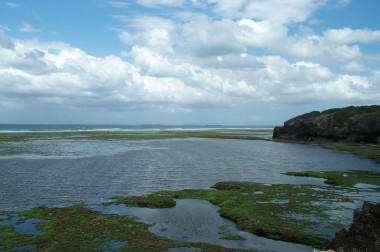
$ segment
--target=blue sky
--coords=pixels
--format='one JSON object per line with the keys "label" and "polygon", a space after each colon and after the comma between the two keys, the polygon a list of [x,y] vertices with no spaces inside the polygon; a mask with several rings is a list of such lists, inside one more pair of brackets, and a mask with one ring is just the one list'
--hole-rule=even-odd
{"label": "blue sky", "polygon": [[379,0],[203,0],[137,0],[133,1],[103,0],[64,1],[42,0],[14,1],[0,0],[0,123],[31,123],[186,124],[265,125],[280,124],[288,118],[311,111],[354,105],[380,104],[380,4]]}

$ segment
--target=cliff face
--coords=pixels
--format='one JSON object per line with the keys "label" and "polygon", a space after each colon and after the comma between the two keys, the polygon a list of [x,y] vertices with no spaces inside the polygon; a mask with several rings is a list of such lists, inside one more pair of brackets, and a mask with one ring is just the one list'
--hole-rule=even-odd
{"label": "cliff face", "polygon": [[316,140],[344,140],[357,142],[380,143],[380,106],[363,106],[361,107],[349,107],[338,109],[332,109],[321,112],[317,111],[298,116],[287,121],[286,121],[282,127],[277,127],[274,129],[273,138],[282,139],[307,140],[309,141]]}

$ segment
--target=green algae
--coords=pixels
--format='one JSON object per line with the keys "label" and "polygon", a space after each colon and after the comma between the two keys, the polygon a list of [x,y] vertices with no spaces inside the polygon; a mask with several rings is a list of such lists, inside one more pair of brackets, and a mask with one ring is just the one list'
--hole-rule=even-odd
{"label": "green algae", "polygon": [[[132,206],[156,208],[171,207],[175,205],[175,199],[204,199],[220,207],[218,211],[220,215],[235,222],[238,229],[267,238],[315,246],[319,246],[327,239],[331,238],[336,230],[346,227],[344,223],[331,217],[331,213],[337,209],[341,210],[343,205],[352,203],[352,199],[342,195],[354,189],[345,187],[283,184],[266,184],[251,182],[220,182],[213,185],[211,189],[190,189],[175,191],[163,191],[144,196],[116,197],[106,204],[124,204]],[[33,209],[19,212],[23,220],[35,218],[47,221],[38,224],[36,228],[44,232],[39,235],[24,235],[18,234],[9,226],[0,226],[0,245],[6,252],[16,246],[35,244],[38,250],[60,251],[63,249],[69,251],[101,251],[104,244],[113,243],[123,244],[121,251],[165,251],[170,248],[183,247],[190,247],[201,248],[205,251],[235,251],[230,249],[201,243],[193,243],[174,241],[154,235],[148,231],[149,225],[137,222],[130,217],[100,213],[87,208],[83,205],[75,205],[70,207],[58,208],[37,207]],[[222,239],[240,239],[243,237],[231,236],[226,233]],[[3,214],[2,219],[8,218]]]}
{"label": "green algae", "polygon": [[322,142],[317,144],[325,148],[341,151],[343,151],[357,155],[365,158],[370,159],[378,163],[380,163],[380,144],[366,144],[362,143],[342,142]]}
{"label": "green algae", "polygon": [[297,140],[291,139],[272,139],[273,141],[278,142],[287,143],[300,144],[315,145],[320,146],[327,149],[344,152],[352,154],[368,159],[372,160],[380,164],[380,144],[368,143],[359,143],[344,141],[336,141],[318,140],[316,139],[312,141]]}
{"label": "green algae", "polygon": [[133,196],[125,198],[126,197],[112,197],[113,201],[106,203],[105,204],[105,205],[116,204],[124,204],[130,206],[140,207],[157,208],[167,208],[174,207],[176,204],[175,200],[171,197],[158,194],[150,194],[152,195],[138,196]]}
{"label": "green algae", "polygon": [[[341,192],[336,189],[309,185],[265,184],[250,182],[220,182],[211,187],[214,189],[203,189],[195,190],[189,189],[171,192],[161,192],[149,195],[145,198],[155,201],[154,197],[171,197],[181,199],[204,199],[220,207],[218,212],[221,216],[234,221],[239,229],[250,232],[254,234],[272,239],[298,243],[315,246],[319,246],[337,230],[341,229],[345,225],[340,222],[331,218],[330,212],[337,208],[341,207],[340,203],[351,202],[350,198],[342,196]],[[122,200],[120,198],[110,203],[115,204],[133,201],[133,197],[127,197]]]}
{"label": "green algae", "polygon": [[94,211],[80,204],[62,208],[56,208],[38,207],[30,210],[22,211],[18,214],[24,219],[35,218],[43,218],[47,222],[40,223],[37,228],[41,229],[43,233],[39,235],[26,235],[20,234],[14,231],[11,226],[0,226],[0,247],[2,251],[13,251],[16,247],[34,245],[37,251],[103,251],[105,247],[115,244],[122,247],[114,249],[118,251],[166,251],[171,248],[186,247],[200,248],[204,251],[240,251],[202,243],[194,243],[175,241],[162,237],[156,236],[148,231],[149,225],[137,222],[133,219],[123,216],[104,214]]}
{"label": "green algae", "polygon": [[34,139],[52,139],[50,138],[59,139],[79,139],[83,138],[101,140],[138,140],[140,139],[145,140],[185,138],[189,138],[193,137],[198,138],[210,138],[233,139],[242,139],[255,140],[262,139],[256,134],[261,133],[268,133],[268,130],[231,130],[227,131],[211,130],[203,130],[198,131],[194,130],[186,130],[180,131],[170,130],[142,132],[137,131],[133,132],[123,131],[119,132],[107,131],[92,131],[70,132],[30,132],[8,133],[0,133],[0,142],[19,141],[26,141]]}
{"label": "green algae", "polygon": [[314,171],[292,172],[288,172],[283,174],[294,176],[307,177],[321,178],[325,179],[325,183],[327,184],[347,187],[351,187],[358,183],[361,183],[380,186],[380,172],[371,171],[353,170],[348,171],[328,171],[318,172]]}
{"label": "green algae", "polygon": [[226,235],[222,237],[219,239],[230,240],[245,240],[245,238],[238,235]]}

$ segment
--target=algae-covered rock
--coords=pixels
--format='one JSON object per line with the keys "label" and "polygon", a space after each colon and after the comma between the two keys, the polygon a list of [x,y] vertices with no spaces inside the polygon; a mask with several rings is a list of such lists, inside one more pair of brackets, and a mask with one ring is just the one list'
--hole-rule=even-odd
{"label": "algae-covered rock", "polygon": [[338,109],[332,109],[321,112],[316,111],[301,115],[286,121],[283,126],[274,128],[273,138],[282,139],[286,139],[305,140],[310,141],[319,139],[324,140],[344,140],[356,142],[362,142],[375,143],[379,142],[380,134],[380,106],[376,105],[372,106],[349,107]]}
{"label": "algae-covered rock", "polygon": [[362,209],[354,212],[353,222],[349,230],[343,229],[336,234],[335,238],[325,244],[325,249],[332,249],[335,251],[345,252],[352,251],[367,251],[380,252],[380,203],[375,204],[367,202],[364,202]]}

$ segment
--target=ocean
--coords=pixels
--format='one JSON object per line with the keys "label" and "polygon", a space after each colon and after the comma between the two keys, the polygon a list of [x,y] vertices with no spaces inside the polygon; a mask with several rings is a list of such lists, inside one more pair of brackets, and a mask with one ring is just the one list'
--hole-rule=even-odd
{"label": "ocean", "polygon": [[211,130],[246,129],[273,129],[275,125],[249,125],[237,126],[215,125],[165,125],[155,124],[133,125],[104,124],[36,124],[35,124],[0,124],[0,133],[25,132],[65,132],[88,131],[150,131],[173,130]]}

